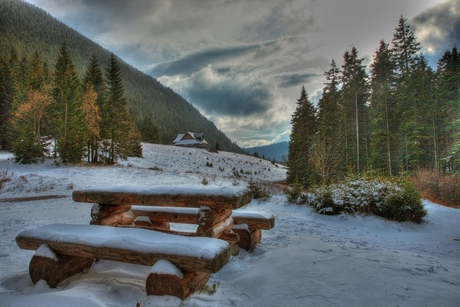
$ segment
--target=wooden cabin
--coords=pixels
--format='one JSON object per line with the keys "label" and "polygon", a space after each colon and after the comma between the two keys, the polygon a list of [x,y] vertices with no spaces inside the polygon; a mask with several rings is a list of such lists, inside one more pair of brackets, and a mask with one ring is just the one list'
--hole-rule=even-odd
{"label": "wooden cabin", "polygon": [[207,148],[208,144],[204,138],[204,134],[202,133],[198,133],[188,132],[184,134],[178,134],[175,140],[173,141],[173,145],[178,146],[186,147]]}

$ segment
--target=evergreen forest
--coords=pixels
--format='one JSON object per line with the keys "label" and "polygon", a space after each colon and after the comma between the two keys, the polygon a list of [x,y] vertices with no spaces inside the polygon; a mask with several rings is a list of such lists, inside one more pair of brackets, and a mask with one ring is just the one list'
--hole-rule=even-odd
{"label": "evergreen forest", "polygon": [[44,11],[26,2],[15,0],[0,0],[0,90],[0,149],[12,150],[20,163],[35,162],[44,150],[48,150],[50,155],[59,155],[64,161],[75,162],[85,156],[89,162],[107,163],[111,164],[130,155],[142,156],[140,142],[171,144],[177,135],[186,131],[203,132],[210,146],[218,143],[220,150],[238,152],[243,151],[195,108],[172,90],[162,85],[155,79],[134,68],[113,54],[65,25]]}
{"label": "evergreen forest", "polygon": [[370,174],[390,176],[413,174],[422,171],[441,173],[458,173],[460,163],[460,103],[459,99],[460,81],[460,52],[455,46],[445,52],[438,61],[436,71],[429,66],[425,57],[420,51],[421,47],[405,18],[401,16],[390,43],[380,41],[368,68],[363,63],[364,59],[358,55],[358,50],[354,47],[344,53],[341,65],[332,60],[328,71],[324,72],[325,80],[322,95],[317,106],[313,106],[303,86],[292,119],[292,130],[289,147],[287,182],[298,183],[305,187],[339,182],[350,175]]}

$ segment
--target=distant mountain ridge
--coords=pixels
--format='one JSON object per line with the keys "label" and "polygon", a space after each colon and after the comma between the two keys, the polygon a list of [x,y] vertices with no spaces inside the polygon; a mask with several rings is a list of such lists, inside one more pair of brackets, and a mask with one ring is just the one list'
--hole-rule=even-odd
{"label": "distant mountain ridge", "polygon": [[[101,68],[106,69],[111,52],[105,49],[59,21],[43,10],[23,1],[17,0],[0,0],[0,58],[9,59],[13,49],[18,53],[21,59],[25,57],[29,59],[37,51],[43,61],[47,63],[48,67],[52,70],[58,55],[59,49],[65,42],[81,78],[89,65],[90,59],[93,54],[98,58]],[[117,60],[121,68],[126,96],[128,100],[128,108],[133,119],[137,120],[146,116],[151,118],[158,127],[162,143],[171,145],[177,134],[189,131],[203,133],[211,148],[218,142],[220,150],[242,153],[242,149],[232,141],[210,121],[206,118],[194,107],[171,89],[164,86],[154,78],[129,65],[121,59]]]}
{"label": "distant mountain ridge", "polygon": [[264,157],[267,159],[275,160],[279,162],[283,162],[287,159],[289,142],[279,142],[281,143],[277,143],[263,146],[247,148],[244,148],[245,151],[252,155],[255,153],[257,153],[259,157]]}

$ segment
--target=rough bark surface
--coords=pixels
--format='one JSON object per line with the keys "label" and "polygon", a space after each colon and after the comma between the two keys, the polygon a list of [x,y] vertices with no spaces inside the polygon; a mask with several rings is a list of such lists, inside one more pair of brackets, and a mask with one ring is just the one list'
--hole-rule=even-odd
{"label": "rough bark surface", "polygon": [[146,289],[147,295],[157,295],[162,296],[167,295],[179,297],[183,300],[187,298],[187,297],[203,287],[209,279],[210,275],[206,273],[192,272],[184,273],[182,278],[176,275],[152,273],[148,276],[146,283]]}
{"label": "rough bark surface", "polygon": [[239,240],[237,243],[239,247],[244,249],[248,251],[252,249],[254,245],[261,242],[262,235],[260,230],[258,229],[253,230],[243,229],[233,229],[233,231],[239,235]]}
{"label": "rough bark surface", "polygon": [[54,288],[62,281],[91,267],[94,259],[90,258],[75,257],[66,255],[56,254],[57,260],[41,256],[34,255],[31,260],[29,266],[29,274],[33,283],[35,284],[40,280],[45,280],[50,287]]}

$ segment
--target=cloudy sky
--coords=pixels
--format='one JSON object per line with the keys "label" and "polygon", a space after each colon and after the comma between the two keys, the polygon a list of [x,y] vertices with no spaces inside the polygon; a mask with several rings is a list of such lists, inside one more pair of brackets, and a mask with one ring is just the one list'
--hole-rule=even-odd
{"label": "cloudy sky", "polygon": [[[341,67],[343,53],[356,46],[359,55],[369,63],[381,39],[389,44],[401,14],[407,19],[431,64],[435,65],[440,55],[460,42],[460,0],[240,0],[27,0],[116,54],[130,64],[151,75],[180,94],[211,120],[234,141],[243,147],[263,145],[289,139],[291,115],[303,84],[313,103],[319,99],[324,81],[323,72],[328,70],[332,59]],[[183,130],[193,130],[191,126]]]}

